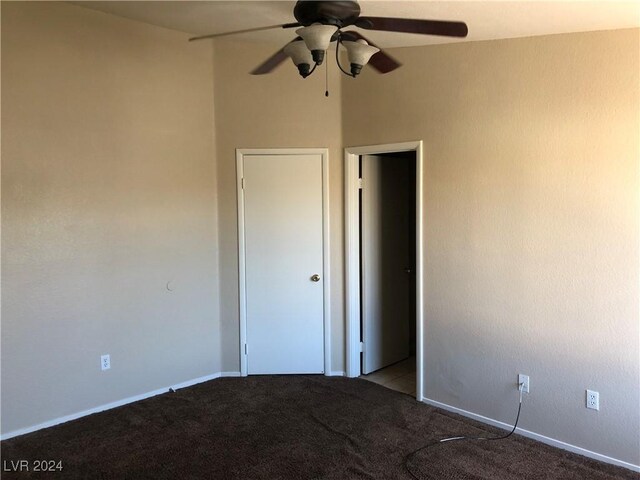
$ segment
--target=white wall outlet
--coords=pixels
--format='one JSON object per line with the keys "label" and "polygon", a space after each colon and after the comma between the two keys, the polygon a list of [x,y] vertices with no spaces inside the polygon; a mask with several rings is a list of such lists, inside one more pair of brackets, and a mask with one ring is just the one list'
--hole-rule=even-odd
{"label": "white wall outlet", "polygon": [[520,385],[523,385],[522,390],[523,393],[529,393],[529,385],[530,387],[529,379],[529,375],[519,374],[518,377],[518,381],[517,388],[520,388]]}
{"label": "white wall outlet", "polygon": [[586,408],[597,410],[599,410],[599,392],[594,391],[586,389]]}
{"label": "white wall outlet", "polygon": [[108,354],[101,356],[101,368],[103,371],[106,370],[110,369],[110,355]]}

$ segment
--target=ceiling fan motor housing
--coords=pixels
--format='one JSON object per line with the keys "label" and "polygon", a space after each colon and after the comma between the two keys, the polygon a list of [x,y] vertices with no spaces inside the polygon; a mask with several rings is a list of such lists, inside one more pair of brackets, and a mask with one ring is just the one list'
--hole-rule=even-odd
{"label": "ceiling fan motor housing", "polygon": [[299,0],[296,4],[294,10],[294,15],[297,21],[304,26],[308,26],[314,23],[319,23],[327,25],[335,25],[339,28],[354,24],[360,15],[360,7],[357,1],[352,0],[336,1],[327,1]]}

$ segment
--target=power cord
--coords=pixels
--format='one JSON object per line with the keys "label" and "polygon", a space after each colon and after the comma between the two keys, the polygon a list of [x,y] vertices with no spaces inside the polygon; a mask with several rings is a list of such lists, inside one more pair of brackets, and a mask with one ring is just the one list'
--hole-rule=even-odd
{"label": "power cord", "polygon": [[425,445],[408,454],[405,458],[404,463],[404,467],[413,478],[417,480],[422,480],[414,474],[409,467],[409,463],[414,456],[425,449],[441,443],[463,440],[485,440],[489,441],[506,439],[514,433],[517,427],[521,411],[522,404],[524,383],[520,383],[518,388],[519,390],[519,404],[516,419],[513,427],[511,431],[505,435],[496,437],[474,437],[464,436],[450,437],[438,440],[437,442]]}

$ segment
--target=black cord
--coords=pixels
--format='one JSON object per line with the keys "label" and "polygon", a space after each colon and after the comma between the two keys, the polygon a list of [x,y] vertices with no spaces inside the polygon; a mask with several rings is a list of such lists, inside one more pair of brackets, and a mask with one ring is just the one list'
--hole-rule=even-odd
{"label": "black cord", "polygon": [[314,72],[318,65],[316,62],[313,67],[306,76],[305,78],[309,76]]}
{"label": "black cord", "polygon": [[464,436],[452,437],[441,439],[434,443],[428,444],[421,447],[406,455],[403,464],[408,473],[416,480],[422,480],[414,474],[409,467],[410,460],[417,454],[423,450],[438,444],[452,441],[467,440],[502,440],[511,436],[516,430],[521,411],[522,403],[522,390],[523,386],[522,383],[519,387],[520,393],[520,399],[516,419],[512,430],[506,435],[495,437],[472,437]]}

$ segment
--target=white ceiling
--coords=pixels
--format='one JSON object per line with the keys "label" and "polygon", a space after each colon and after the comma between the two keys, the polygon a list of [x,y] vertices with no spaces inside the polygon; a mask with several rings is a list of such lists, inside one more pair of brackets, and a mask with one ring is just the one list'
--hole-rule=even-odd
{"label": "white ceiling", "polygon": [[[421,35],[368,31],[363,33],[380,46],[387,48],[464,41],[473,41],[543,35],[560,33],[640,27],[640,0],[630,1],[561,1],[410,1],[360,0],[362,15],[465,21],[469,28],[469,36],[463,40]],[[80,1],[71,3],[151,24],[181,31],[196,35],[225,32],[286,23],[295,21],[293,14],[294,1]],[[266,31],[236,35],[238,39],[268,43],[285,44],[294,36],[293,30],[274,29]]]}

